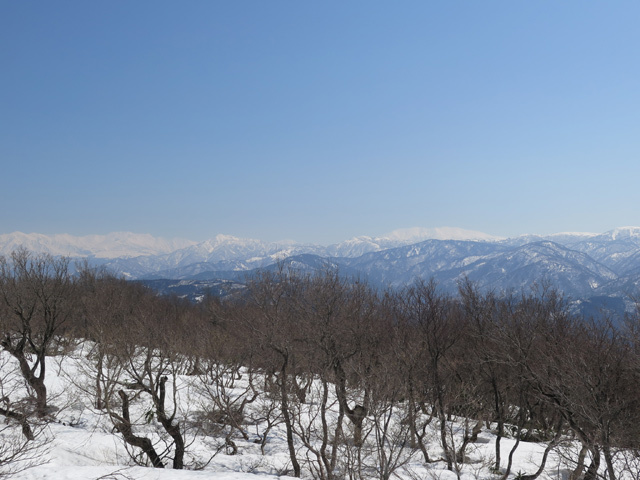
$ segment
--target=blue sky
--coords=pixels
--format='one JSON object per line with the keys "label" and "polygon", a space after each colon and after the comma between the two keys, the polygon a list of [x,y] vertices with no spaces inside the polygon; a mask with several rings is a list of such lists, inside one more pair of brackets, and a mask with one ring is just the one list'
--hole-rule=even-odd
{"label": "blue sky", "polygon": [[640,2],[535,1],[440,2],[176,1],[43,2],[3,0],[0,4],[0,231],[84,234],[129,231],[202,240],[220,233],[271,240],[292,239],[330,244],[356,235],[378,235],[402,227],[456,226],[504,236],[563,231],[603,231],[622,225],[640,225]]}

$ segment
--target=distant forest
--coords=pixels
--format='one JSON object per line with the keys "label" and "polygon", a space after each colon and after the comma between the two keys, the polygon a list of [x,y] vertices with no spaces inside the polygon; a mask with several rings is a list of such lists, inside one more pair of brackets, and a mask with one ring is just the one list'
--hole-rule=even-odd
{"label": "distant forest", "polygon": [[[184,468],[189,445],[168,393],[177,374],[198,376],[209,386],[209,420],[226,425],[226,446],[234,448],[234,436],[246,433],[245,408],[257,396],[269,393],[273,400],[262,439],[267,445],[270,425],[284,423],[293,476],[305,473],[321,479],[357,478],[362,459],[357,453],[346,459],[342,446],[346,441],[356,453],[373,427],[382,436],[385,417],[391,411],[402,411],[403,448],[415,449],[424,463],[440,462],[455,473],[467,460],[467,450],[483,429],[491,429],[497,437],[493,470],[505,480],[511,473],[512,456],[499,447],[502,438],[516,439],[513,451],[524,441],[542,442],[547,449],[537,471],[518,473],[520,480],[534,480],[544,471],[547,453],[568,439],[579,446],[572,461],[572,480],[618,479],[625,473],[637,476],[640,471],[640,314],[628,314],[622,325],[613,326],[605,314],[590,319],[570,312],[562,296],[550,286],[505,297],[479,291],[471,281],[461,283],[457,296],[442,293],[435,282],[419,280],[399,290],[378,291],[363,281],[350,281],[331,269],[312,275],[285,268],[256,273],[238,293],[225,297],[206,296],[198,303],[174,296],[161,296],[145,286],[87,266],[70,275],[69,260],[18,250],[9,257],[0,257],[0,323],[2,348],[15,360],[27,390],[4,388],[0,414],[20,426],[24,441],[0,452],[0,463],[16,460],[38,436],[39,429],[55,415],[45,384],[49,357],[66,355],[82,341],[89,346],[92,403],[113,421],[113,433],[133,451],[143,453],[149,465]],[[146,397],[163,428],[170,455],[157,450],[130,419],[130,405]],[[232,400],[219,387],[224,375],[260,374],[261,385]],[[322,393],[316,400],[318,428],[311,428],[300,412],[314,383]],[[377,447],[390,453],[382,460],[379,477],[388,480],[400,461],[386,438]],[[451,426],[464,418],[461,435],[451,436]],[[439,458],[429,452],[435,441],[443,453]],[[335,399],[335,414],[330,412],[331,399]],[[425,433],[435,428],[436,438]],[[305,454],[295,445],[305,445]]]}

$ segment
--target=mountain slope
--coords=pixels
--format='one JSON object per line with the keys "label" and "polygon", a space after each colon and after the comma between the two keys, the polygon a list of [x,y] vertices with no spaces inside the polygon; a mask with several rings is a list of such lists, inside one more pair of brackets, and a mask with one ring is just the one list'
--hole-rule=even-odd
{"label": "mountain slope", "polygon": [[575,244],[573,248],[588,255],[622,275],[640,267],[640,227],[620,227],[602,234],[591,237]]}
{"label": "mountain slope", "polygon": [[430,278],[441,271],[464,267],[478,259],[509,249],[496,243],[448,240],[428,240],[412,245],[388,249],[381,252],[374,252],[366,254],[354,259],[340,259],[339,263],[360,272],[371,282],[375,284],[396,287],[410,282],[416,277]]}
{"label": "mountain slope", "polygon": [[354,258],[370,252],[377,252],[414,243],[420,239],[438,237],[442,240],[446,239],[477,238],[492,242],[499,238],[478,232],[444,227],[435,229],[424,229],[418,228],[397,230],[383,237],[359,236],[340,243],[328,246],[301,244],[289,241],[285,242],[265,242],[254,239],[244,239],[226,235],[219,235],[209,240],[180,249],[167,254],[135,258],[115,259],[107,264],[108,268],[129,278],[182,278],[208,271],[225,270],[249,270],[267,266],[294,255],[310,254],[325,257],[339,257]]}
{"label": "mountain slope", "polygon": [[434,277],[450,289],[463,278],[467,277],[482,289],[500,291],[528,289],[535,284],[540,285],[547,284],[562,291],[573,298],[592,296],[598,288],[618,278],[611,270],[595,261],[585,254],[571,250],[561,245],[547,241],[528,244],[478,260],[462,268],[453,269]]}
{"label": "mountain slope", "polygon": [[16,233],[0,236],[0,253],[5,255],[21,245],[33,251],[88,259],[94,264],[102,263],[113,272],[131,279],[165,279],[198,281],[223,280],[242,281],[248,273],[260,268],[274,268],[281,261],[307,272],[320,270],[330,265],[346,275],[363,278],[375,285],[398,287],[412,282],[416,277],[433,278],[447,291],[455,292],[461,279],[469,278],[481,288],[499,291],[528,288],[535,283],[546,282],[574,298],[617,297],[626,301],[640,289],[640,227],[621,227],[602,234],[580,233],[561,233],[543,236],[531,235],[502,239],[477,232],[451,228],[429,229],[414,228],[397,230],[381,237],[362,236],[328,246],[299,244],[294,242],[266,242],[223,235],[198,243],[182,240],[164,240],[145,235],[122,233],[81,237]]}

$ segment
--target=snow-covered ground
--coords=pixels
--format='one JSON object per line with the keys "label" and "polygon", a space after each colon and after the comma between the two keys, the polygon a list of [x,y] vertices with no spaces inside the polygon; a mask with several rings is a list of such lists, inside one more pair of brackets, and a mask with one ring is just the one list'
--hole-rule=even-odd
{"label": "snow-covered ground", "polygon": [[[127,447],[106,413],[94,408],[91,392],[93,366],[86,345],[81,345],[69,355],[49,358],[47,386],[51,405],[55,407],[49,422],[41,426],[28,461],[32,468],[11,474],[10,478],[33,480],[126,479],[153,480],[214,478],[228,480],[276,478],[291,472],[284,425],[269,408],[277,404],[275,397],[264,392],[261,376],[254,376],[250,385],[248,372],[243,369],[241,377],[213,386],[197,376],[178,376],[175,389],[178,408],[176,419],[180,422],[186,443],[185,471],[170,470],[173,447],[156,419],[148,415],[152,408],[143,395],[136,397],[136,390],[130,390],[132,420],[137,434],[150,437],[167,465],[165,469],[136,466],[135,460],[146,461],[137,448]],[[398,420],[402,407],[391,413],[392,419],[384,441],[386,460],[395,455],[398,460],[391,477],[408,480],[427,479],[499,479],[490,469],[494,461],[495,436],[484,427],[477,441],[469,445],[467,461],[459,466],[459,475],[447,469],[443,460],[425,464],[421,451],[408,447],[406,428]],[[211,393],[225,395],[231,401],[254,396],[250,386],[255,386],[259,394],[254,402],[247,404],[242,428],[246,438],[237,429],[230,435],[230,428],[215,423],[211,416]],[[382,430],[372,414],[365,420],[365,442],[360,452],[363,468],[360,473],[363,478],[379,478],[382,453],[379,440]],[[319,427],[321,383],[315,382],[305,401],[296,412],[298,431],[312,433]],[[537,470],[545,445],[520,441],[514,456],[511,478],[516,478],[519,473],[531,474]],[[575,445],[568,441],[551,452],[545,471],[539,479],[568,479],[573,464],[563,456],[571,450],[575,456]],[[2,351],[2,393],[14,401],[24,394],[24,385],[16,373],[16,363]],[[346,441],[341,443],[338,468],[347,477],[358,478],[348,464],[355,452],[353,444]],[[303,444],[300,438],[296,438],[297,453],[303,469],[302,476],[311,479],[315,458]],[[436,420],[427,431],[429,457],[436,460],[442,457]],[[7,447],[12,438],[20,441],[22,437],[17,426],[9,424],[1,434]],[[451,422],[451,440],[459,446],[464,421]],[[267,418],[277,423],[268,434],[263,455],[259,441],[265,433]],[[502,439],[503,468],[515,439]],[[21,463],[9,463],[4,469],[15,469]],[[348,423],[345,418],[345,438],[350,436]],[[378,412],[378,420],[384,419],[387,412]],[[227,435],[233,442],[224,442]]]}

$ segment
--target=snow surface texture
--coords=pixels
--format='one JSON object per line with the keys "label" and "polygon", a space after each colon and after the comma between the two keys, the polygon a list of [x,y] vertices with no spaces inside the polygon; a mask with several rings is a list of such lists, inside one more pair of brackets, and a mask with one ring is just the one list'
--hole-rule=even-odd
{"label": "snow surface texture", "polygon": [[[37,440],[39,447],[33,459],[34,466],[9,477],[27,480],[86,480],[90,479],[137,480],[199,479],[212,478],[225,480],[268,479],[282,476],[290,469],[284,426],[280,423],[269,433],[263,455],[258,442],[265,431],[265,412],[273,400],[261,390],[258,401],[248,405],[245,417],[250,420],[243,426],[248,440],[236,432],[231,438],[237,447],[235,455],[225,447],[224,438],[230,431],[201,416],[211,403],[199,377],[178,375],[175,389],[178,414],[187,442],[186,470],[157,469],[135,465],[122,440],[105,413],[94,408],[90,391],[92,369],[88,343],[77,347],[70,356],[48,358],[49,366],[47,384],[52,405],[56,407],[49,423],[44,426]],[[419,451],[410,449],[402,441],[401,426],[396,411],[391,422],[388,449],[402,458],[395,477],[401,480],[452,480],[459,477],[445,469],[443,461],[427,464],[423,462]],[[460,478],[464,480],[499,478],[490,471],[495,447],[495,436],[485,427],[476,442],[468,447],[468,461],[460,467]],[[132,405],[132,418],[137,433],[152,438],[158,451],[164,451],[170,458],[172,446],[160,440],[162,431],[155,418],[148,418],[150,406],[141,395]],[[540,444],[521,441],[514,457],[511,480],[519,473],[530,473],[536,471],[544,446]],[[567,479],[571,468],[564,456],[569,453],[576,458],[576,445],[569,441],[552,452],[541,480]],[[365,440],[363,461],[367,467],[365,478],[380,478],[375,466],[381,452],[375,448],[375,433],[369,433]],[[300,423],[318,428],[316,399],[321,387],[316,384],[300,410]],[[242,369],[242,378],[226,379],[224,393],[231,401],[247,394],[249,374]],[[314,458],[297,438],[298,455],[303,467],[303,478],[312,478],[309,468]],[[430,433],[429,455],[436,459],[443,455],[438,442],[437,422],[433,422],[433,429]],[[3,351],[1,360],[5,387],[16,366],[14,361]],[[459,445],[463,420],[451,423],[451,437]],[[17,428],[3,430],[1,435],[5,445],[12,437],[21,438]],[[503,458],[507,456],[514,443],[513,439],[503,438],[502,443]],[[17,396],[21,381],[15,378],[12,394]],[[373,428],[371,418],[365,419],[365,430]],[[346,453],[354,447],[346,443],[342,447]],[[262,385],[259,377],[254,377],[255,385]],[[129,390],[129,396],[135,399],[135,391]],[[619,478],[633,478],[624,474]]]}

